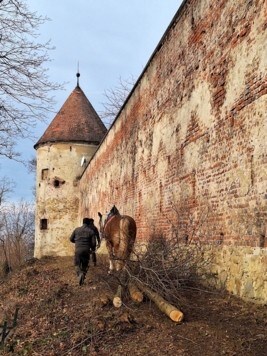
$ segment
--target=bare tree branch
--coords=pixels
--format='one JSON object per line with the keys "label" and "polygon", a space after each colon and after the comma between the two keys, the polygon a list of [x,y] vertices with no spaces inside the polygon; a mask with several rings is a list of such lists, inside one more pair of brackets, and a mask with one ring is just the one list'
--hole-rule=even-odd
{"label": "bare tree branch", "polygon": [[36,168],[37,162],[36,157],[32,157],[27,163],[28,172],[31,173],[36,173]]}
{"label": "bare tree branch", "polygon": [[49,60],[48,53],[52,48],[49,41],[45,43],[39,43],[37,40],[39,27],[48,19],[37,14],[29,10],[25,0],[2,0],[0,4],[0,155],[13,159],[19,156],[14,148],[18,138],[25,138],[30,136],[31,132],[38,120],[43,120],[46,116],[47,112],[52,110],[53,99],[49,94],[51,90],[59,89],[61,86],[49,81],[46,68],[43,67]]}
{"label": "bare tree branch", "polygon": [[[13,191],[14,187],[14,182],[6,177],[4,177],[1,179],[0,186],[0,210],[1,208],[1,207],[6,200],[7,197],[9,193]],[[1,224],[0,227],[1,229]]]}
{"label": "bare tree branch", "polygon": [[106,100],[103,104],[104,110],[100,114],[101,118],[109,128],[116,117],[125,101],[131,90],[135,82],[134,78],[131,76],[130,78],[126,79],[119,78],[119,84],[114,88],[109,89],[104,91],[104,96]]}

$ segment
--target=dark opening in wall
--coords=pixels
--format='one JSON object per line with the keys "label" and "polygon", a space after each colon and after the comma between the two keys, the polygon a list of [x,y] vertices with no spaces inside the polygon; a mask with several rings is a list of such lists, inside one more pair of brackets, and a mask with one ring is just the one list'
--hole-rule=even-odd
{"label": "dark opening in wall", "polygon": [[40,229],[42,230],[46,230],[48,227],[48,220],[46,219],[41,219],[40,222]]}
{"label": "dark opening in wall", "polygon": [[56,187],[56,188],[60,186],[60,181],[57,179],[55,179],[54,182],[54,187]]}
{"label": "dark opening in wall", "polygon": [[44,180],[48,178],[48,171],[50,170],[46,169],[42,169],[41,174],[41,179]]}
{"label": "dark opening in wall", "polygon": [[65,181],[64,180],[57,177],[56,176],[53,180],[53,185],[55,188],[59,188],[61,185],[65,184]]}

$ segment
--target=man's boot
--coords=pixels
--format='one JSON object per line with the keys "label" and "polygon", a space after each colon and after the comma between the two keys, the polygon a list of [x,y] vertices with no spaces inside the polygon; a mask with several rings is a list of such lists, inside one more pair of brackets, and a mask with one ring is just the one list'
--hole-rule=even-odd
{"label": "man's boot", "polygon": [[92,258],[93,264],[95,267],[97,263],[96,262],[96,253],[94,252],[92,252]]}
{"label": "man's boot", "polygon": [[80,286],[84,284],[85,276],[84,272],[80,272],[78,279],[79,280],[79,284]]}

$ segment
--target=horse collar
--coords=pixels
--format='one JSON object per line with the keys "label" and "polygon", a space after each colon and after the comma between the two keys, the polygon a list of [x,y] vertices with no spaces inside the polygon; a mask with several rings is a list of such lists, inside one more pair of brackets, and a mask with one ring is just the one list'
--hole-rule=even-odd
{"label": "horse collar", "polygon": [[112,215],[108,216],[104,224],[104,228],[105,227],[107,223],[111,221],[116,215]]}

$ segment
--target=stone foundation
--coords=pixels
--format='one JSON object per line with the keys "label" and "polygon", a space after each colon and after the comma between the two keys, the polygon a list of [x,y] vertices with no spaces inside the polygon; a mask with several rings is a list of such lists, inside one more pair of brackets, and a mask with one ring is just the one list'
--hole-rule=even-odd
{"label": "stone foundation", "polygon": [[211,257],[212,262],[210,268],[209,273],[206,278],[207,282],[219,288],[223,288],[245,300],[263,304],[267,304],[267,248],[260,248],[224,246],[222,247],[206,249],[206,257]]}

